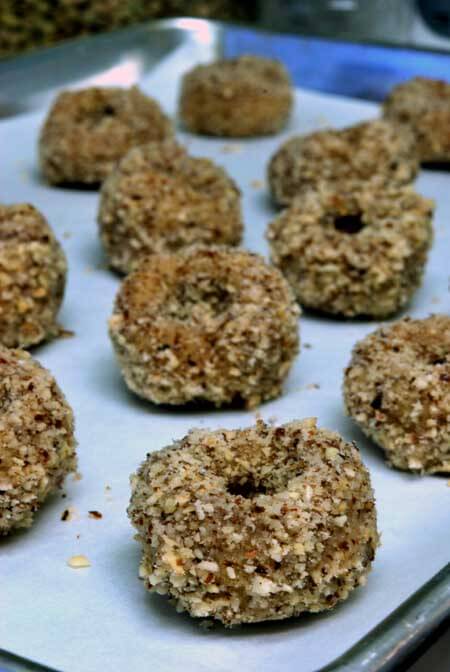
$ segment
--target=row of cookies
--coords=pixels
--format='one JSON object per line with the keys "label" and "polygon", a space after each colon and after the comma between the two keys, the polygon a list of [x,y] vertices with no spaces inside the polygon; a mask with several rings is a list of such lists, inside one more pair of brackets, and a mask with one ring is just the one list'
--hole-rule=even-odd
{"label": "row of cookies", "polygon": [[[406,305],[420,282],[432,236],[431,219],[434,204],[416,194],[409,185],[418,172],[417,137],[424,135],[398,115],[395,121],[376,120],[338,131],[322,131],[290,139],[275,153],[268,166],[269,183],[275,202],[291,206],[267,228],[273,261],[287,277],[302,305],[325,312],[347,316],[387,317]],[[171,125],[155,103],[136,90],[90,89],[61,94],[51,111],[41,133],[40,150],[42,171],[51,182],[99,182],[131,144],[166,139],[162,143],[145,145],[130,152],[110,174],[102,189],[99,212],[100,233],[112,267],[126,273],[148,254],[176,250],[193,243],[216,244],[239,244],[242,230],[238,190],[232,179],[210,161],[191,157],[173,141]],[[272,132],[286,122],[292,101],[287,75],[278,64],[246,56],[236,61],[200,66],[184,77],[180,99],[180,115],[186,126],[196,132],[244,135],[269,132],[263,125],[244,132],[232,113],[247,91],[248,101],[254,100],[256,110],[262,108],[257,93],[265,95],[264,117],[274,116]],[[428,105],[444,109],[449,92],[443,83],[429,82]],[[200,114],[214,104],[214,114],[231,122],[227,128],[216,120],[216,131],[193,119],[193,109]],[[125,130],[131,119],[142,130],[141,114],[153,122],[141,135]],[[97,178],[85,177],[78,166],[88,162],[91,171],[98,165]],[[62,164],[68,169],[56,180],[48,167]],[[116,153],[103,162],[106,151]],[[386,109],[396,108],[388,99]]]}
{"label": "row of cookies", "polygon": [[[228,624],[277,618],[330,608],[366,579],[378,541],[373,496],[368,475],[356,450],[336,435],[317,428],[311,420],[271,428],[261,423],[247,431],[193,433],[173,446],[149,457],[133,480],[133,493],[129,513],[144,548],[141,574],[151,589],[174,596],[180,606],[196,616],[212,616]],[[298,309],[290,288],[279,272],[256,255],[213,245],[196,240],[195,233],[186,250],[184,239],[121,271],[132,271],[120,286],[109,330],[124,376],[131,389],[156,402],[183,403],[203,397],[219,405],[241,398],[251,407],[278,394],[298,348]],[[391,462],[403,468],[434,471],[448,470],[448,396],[442,383],[448,379],[450,332],[449,317],[440,316],[421,321],[404,320],[358,343],[345,378],[345,402],[348,411],[387,452]],[[32,406],[42,370],[22,353],[6,350],[3,364],[8,367],[7,379],[17,381],[18,393],[8,381],[5,388],[15,414],[5,415],[5,423],[16,443],[19,423],[30,427],[30,433],[42,432],[42,445],[29,440],[16,449],[34,468],[15,483],[17,460],[10,460],[1,490],[5,533],[16,524],[29,525],[32,513],[49,491],[61,482],[62,473],[74,468],[73,433],[68,410],[64,408],[66,422],[52,413],[52,401],[57,408],[60,394],[51,378],[42,396],[49,401],[43,413],[36,413]],[[155,186],[154,208],[158,208],[165,186],[173,200],[173,172],[184,177],[183,170],[153,170],[163,150],[185,159],[186,153],[171,141],[131,153],[122,163],[130,165],[129,200],[112,209],[109,231],[113,235],[116,212],[139,213],[139,204]],[[330,224],[346,238],[360,225],[358,214],[337,205],[340,221]],[[47,450],[46,429],[62,431],[60,469],[57,479],[49,468],[58,464],[57,456]],[[214,188],[218,172],[203,165],[196,173],[187,160],[189,180],[193,172],[201,186],[211,180],[214,200],[221,200]],[[431,218],[430,205],[415,195],[407,222]],[[153,175],[142,179],[141,192],[134,182],[136,161],[147,166],[150,153]],[[114,250],[126,249],[126,266],[134,258],[126,243],[131,234],[122,231]],[[115,198],[122,174],[110,176],[108,197]],[[202,71],[209,90],[216,82]],[[221,80],[225,100],[233,97]],[[411,399],[403,397],[405,385],[411,387]],[[177,183],[176,196],[182,210],[183,200]],[[123,217],[124,228],[133,216]]]}

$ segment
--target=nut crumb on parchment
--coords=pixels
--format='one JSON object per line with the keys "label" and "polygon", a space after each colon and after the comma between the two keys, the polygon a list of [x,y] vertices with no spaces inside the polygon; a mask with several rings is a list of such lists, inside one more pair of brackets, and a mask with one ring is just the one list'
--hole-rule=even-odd
{"label": "nut crumb on parchment", "polygon": [[76,555],[69,558],[67,562],[68,566],[74,569],[79,569],[91,567],[91,563],[88,558],[84,555],[80,554],[81,555]]}
{"label": "nut crumb on parchment", "polygon": [[103,518],[103,514],[100,512],[96,510],[90,510],[88,513],[88,514],[90,518],[98,520]]}

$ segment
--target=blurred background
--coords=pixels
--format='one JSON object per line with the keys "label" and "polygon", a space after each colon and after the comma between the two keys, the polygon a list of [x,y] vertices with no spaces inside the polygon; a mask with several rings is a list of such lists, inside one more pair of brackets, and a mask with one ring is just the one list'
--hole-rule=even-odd
{"label": "blurred background", "polygon": [[281,32],[286,31],[306,35],[311,35],[366,42],[377,42],[429,48],[450,51],[450,0],[197,0],[0,0],[0,59],[32,49],[53,44],[82,35],[103,32],[157,18],[176,16],[195,16],[244,23]]}

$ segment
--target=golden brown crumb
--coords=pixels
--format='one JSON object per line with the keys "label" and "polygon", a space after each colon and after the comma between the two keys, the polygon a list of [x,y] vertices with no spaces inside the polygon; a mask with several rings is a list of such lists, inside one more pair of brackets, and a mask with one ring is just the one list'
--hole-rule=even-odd
{"label": "golden brown crumb", "polygon": [[338,194],[312,190],[302,198],[298,198],[269,225],[267,236],[271,247],[271,257],[274,264],[280,268],[294,290],[301,305],[327,313],[349,317],[364,316],[379,318],[393,314],[407,304],[420,283],[432,238],[431,222],[434,206],[433,202],[420,196],[410,186],[382,188],[371,185],[363,190]]}
{"label": "golden brown crumb", "polygon": [[450,83],[440,80],[418,77],[394,87],[384,103],[384,114],[386,118],[397,123],[411,131],[415,139],[415,147],[418,158],[422,162],[450,162]]}
{"label": "golden brown crumb", "polygon": [[77,184],[96,185],[102,182],[117,162],[131,147],[148,142],[173,136],[172,125],[155,100],[146,96],[135,86],[129,89],[93,87],[81,90],[61,92],[53,104],[41,132],[39,143],[39,155],[41,170],[46,180],[52,184],[70,183]]}
{"label": "golden brown crumb", "polygon": [[229,154],[238,153],[242,151],[242,145],[231,143],[227,144],[222,147],[222,152],[226,154]]}
{"label": "golden brown crumb", "polygon": [[286,123],[289,117],[293,101],[292,87],[288,73],[279,61],[248,55],[236,59],[222,60],[196,67],[187,73],[183,78],[179,104],[181,120],[187,129],[195,133],[220,136],[239,137],[264,135],[278,132]]}
{"label": "golden brown crumb", "polygon": [[261,180],[253,180],[250,182],[250,186],[254,189],[257,190],[263,188],[264,184],[265,183]]}
{"label": "golden brown crumb", "polygon": [[332,608],[356,587],[365,583],[378,543],[375,506],[369,476],[354,445],[345,442],[338,434],[317,428],[315,418],[275,427],[258,420],[257,425],[244,430],[192,431],[180,441],[149,455],[132,479],[132,495],[128,512],[143,548],[140,574],[149,590],[175,598],[178,610],[187,610],[192,616],[218,619],[227,625],[287,618],[307,611],[316,612]]}
{"label": "golden brown crumb", "polygon": [[35,513],[47,496],[60,488],[66,475],[76,469],[73,413],[52,375],[30,356],[27,352],[0,347],[0,427],[1,431],[0,452],[0,535],[8,534],[13,528],[30,527]]}
{"label": "golden brown crumb", "polygon": [[103,515],[98,511],[94,510],[90,510],[88,516],[89,514],[89,517],[97,520],[102,519]]}
{"label": "golden brown crumb", "polygon": [[61,327],[59,327],[57,334],[58,339],[59,338],[68,339],[75,337],[75,333],[73,330],[69,330]]}
{"label": "golden brown crumb", "polygon": [[125,278],[117,296],[113,315],[110,321],[110,334],[120,367],[129,388],[139,395],[156,403],[183,404],[191,401],[206,400],[218,405],[242,401],[249,407],[254,407],[263,401],[278,396],[298,349],[298,309],[289,286],[279,272],[265,263],[260,256],[231,248],[209,247],[194,247],[173,255],[154,255],[143,261],[138,269]]}
{"label": "golden brown crumb", "polygon": [[435,315],[425,319],[404,319],[390,326],[379,329],[355,345],[351,361],[345,373],[344,396],[347,412],[358,424],[364,432],[385,450],[388,462],[397,468],[428,473],[450,472],[450,317],[446,315]]}
{"label": "golden brown crumb", "polygon": [[75,569],[86,568],[90,567],[91,563],[88,558],[84,555],[80,554],[81,555],[76,555],[71,557],[67,562],[68,566]]}
{"label": "golden brown crumb", "polygon": [[242,224],[239,189],[225,171],[208,159],[190,157],[183,146],[169,140],[132,149],[124,158],[102,186],[98,219],[101,239],[111,266],[120,272],[127,273],[134,269],[146,255],[173,252],[196,243],[238,245],[242,235]]}
{"label": "golden brown crumb", "polygon": [[59,328],[55,320],[64,295],[67,267],[65,255],[46,220],[38,210],[29,204],[17,204],[9,206],[0,205],[0,343],[9,347],[28,347],[59,334]]}
{"label": "golden brown crumb", "polygon": [[348,193],[366,186],[370,182],[383,186],[397,186],[411,182],[418,171],[418,163],[414,150],[414,140],[408,129],[401,133],[398,126],[387,121],[377,119],[352,126],[341,130],[332,129],[317,131],[307,135],[293,137],[282,145],[270,160],[268,171],[268,178],[273,197],[279,203],[283,205],[289,204],[296,196],[303,197],[311,190],[331,190],[339,194]]}

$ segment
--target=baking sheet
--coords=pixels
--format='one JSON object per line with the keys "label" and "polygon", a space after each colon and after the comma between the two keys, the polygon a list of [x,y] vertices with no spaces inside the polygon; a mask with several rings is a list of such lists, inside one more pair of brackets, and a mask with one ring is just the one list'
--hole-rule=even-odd
{"label": "baking sheet", "polygon": [[[320,425],[337,430],[347,438],[356,440],[371,474],[377,499],[382,543],[366,588],[355,591],[349,600],[330,613],[226,630],[219,626],[207,631],[185,614],[177,614],[164,597],[149,595],[137,577],[140,551],[125,513],[129,495],[128,477],[147,453],[183,436],[192,427],[241,427],[254,423],[255,412],[218,410],[206,413],[161,410],[130,395],[123,384],[107,337],[106,324],[120,280],[107,269],[96,231],[97,193],[51,188],[41,182],[36,168],[36,139],[43,112],[0,123],[0,202],[30,201],[45,213],[67,252],[69,263],[69,283],[60,319],[65,328],[75,330],[75,338],[58,340],[34,349],[33,354],[53,372],[76,413],[81,480],[68,479],[63,500],[58,494],[39,513],[32,528],[0,541],[0,647],[68,672],[95,672],[106,667],[140,672],[146,670],[223,671],[238,668],[261,672],[297,670],[312,672],[349,648],[444,565],[450,558],[450,490],[445,477],[419,477],[387,469],[380,453],[343,414],[340,390],[343,370],[354,342],[376,327],[372,322],[343,322],[304,315],[301,319],[301,342],[312,345],[298,356],[282,397],[259,408],[262,418],[285,422],[295,418],[317,416]],[[296,109],[288,130],[271,139],[240,141],[206,139],[180,134],[193,155],[208,155],[226,168],[243,189],[246,248],[268,254],[263,230],[275,213],[263,184],[267,159],[286,136],[330,125],[341,126],[377,115],[376,105],[298,90]],[[436,199],[435,240],[423,284],[407,313],[417,316],[450,311],[448,267],[450,244],[450,174],[422,171],[416,186],[422,194]],[[182,48],[166,59],[157,70],[141,82],[142,88],[158,98],[169,113],[174,113],[179,72],[191,66],[190,54]],[[73,570],[66,565],[69,556],[84,553],[93,564],[89,569]],[[60,520],[64,508],[76,507],[76,517],[68,523]],[[87,511],[95,509],[103,514],[102,520],[89,519]]]}

